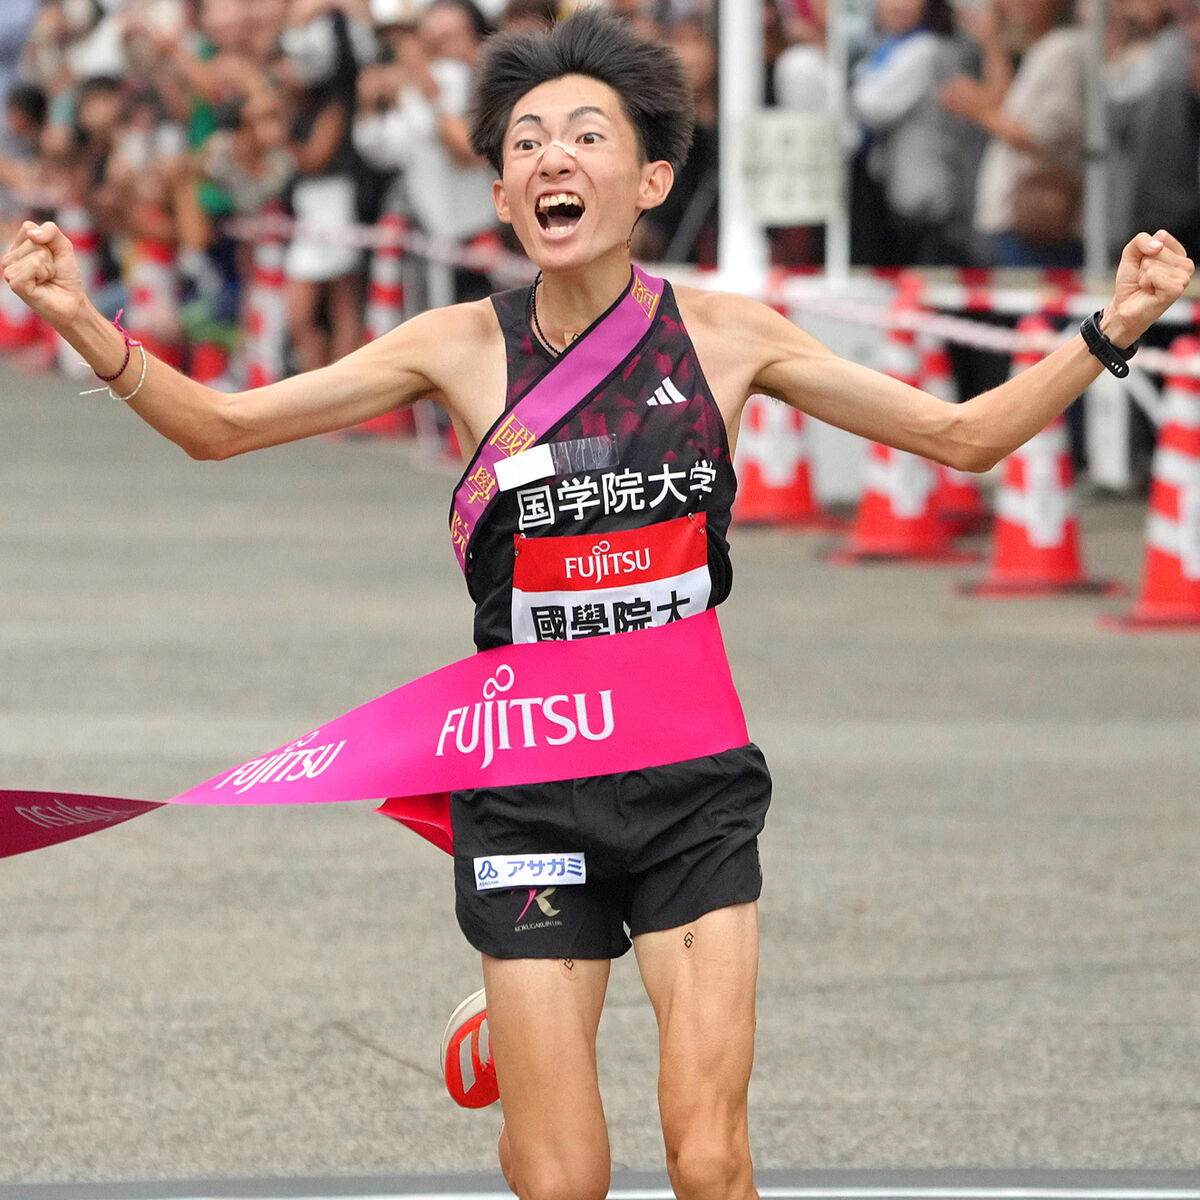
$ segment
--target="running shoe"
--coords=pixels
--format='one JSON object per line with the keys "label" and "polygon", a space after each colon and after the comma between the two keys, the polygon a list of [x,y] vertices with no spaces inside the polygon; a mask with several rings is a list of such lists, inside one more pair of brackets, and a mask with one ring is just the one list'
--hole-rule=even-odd
{"label": "running shoe", "polygon": [[491,1055],[484,989],[480,989],[460,1003],[451,1016],[442,1039],[441,1058],[446,1086],[451,1098],[462,1107],[476,1109],[491,1105],[499,1099],[499,1091]]}

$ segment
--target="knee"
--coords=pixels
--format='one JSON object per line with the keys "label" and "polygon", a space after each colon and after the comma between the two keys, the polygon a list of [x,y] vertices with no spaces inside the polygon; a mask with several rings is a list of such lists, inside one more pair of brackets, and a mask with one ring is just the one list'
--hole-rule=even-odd
{"label": "knee", "polygon": [[498,1148],[502,1171],[511,1190],[522,1200],[605,1200],[610,1185],[610,1164],[608,1156],[577,1151],[565,1154],[543,1153],[521,1156],[515,1153],[507,1135],[506,1128],[502,1127]]}
{"label": "knee", "polygon": [[744,1138],[733,1137],[693,1136],[668,1149],[668,1172],[678,1200],[728,1200],[752,1196],[753,1170],[748,1147]]}
{"label": "knee", "polygon": [[563,1161],[551,1163],[543,1163],[529,1169],[516,1171],[509,1182],[521,1200],[605,1200],[609,1187],[609,1171],[607,1165]]}

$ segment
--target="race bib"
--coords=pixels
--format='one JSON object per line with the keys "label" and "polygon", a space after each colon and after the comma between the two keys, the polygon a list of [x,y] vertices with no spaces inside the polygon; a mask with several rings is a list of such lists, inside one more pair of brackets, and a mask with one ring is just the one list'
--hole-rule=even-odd
{"label": "race bib", "polygon": [[705,514],[698,513],[637,529],[597,535],[529,538],[517,533],[512,606],[512,634],[514,643],[579,639],[666,625],[706,610],[711,589]]}

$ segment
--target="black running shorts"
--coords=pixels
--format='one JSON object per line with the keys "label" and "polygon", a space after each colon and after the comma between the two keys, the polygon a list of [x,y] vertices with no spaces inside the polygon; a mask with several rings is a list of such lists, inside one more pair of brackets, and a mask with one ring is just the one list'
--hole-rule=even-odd
{"label": "black running shorts", "polygon": [[[722,753],[655,768],[550,783],[454,792],[450,800],[455,852],[456,914],[466,938],[477,950],[498,958],[614,958],[629,950],[631,935],[677,927],[717,908],[757,900],[762,886],[757,841],[770,800],[771,780],[761,750],[750,744]],[[527,880],[518,888],[479,888],[475,871],[492,872],[493,856],[509,856],[509,862],[558,862],[564,854],[583,854],[587,882],[567,882],[560,876]]]}

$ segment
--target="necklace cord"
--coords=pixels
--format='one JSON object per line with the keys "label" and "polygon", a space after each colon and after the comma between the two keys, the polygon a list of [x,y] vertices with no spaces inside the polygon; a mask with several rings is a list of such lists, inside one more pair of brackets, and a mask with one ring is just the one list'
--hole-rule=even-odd
{"label": "necklace cord", "polygon": [[537,314],[536,301],[536,289],[542,278],[542,272],[539,271],[530,289],[529,310],[532,324],[541,343],[554,357],[558,357],[561,352],[550,343],[540,325]]}

